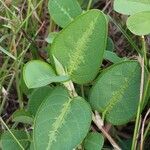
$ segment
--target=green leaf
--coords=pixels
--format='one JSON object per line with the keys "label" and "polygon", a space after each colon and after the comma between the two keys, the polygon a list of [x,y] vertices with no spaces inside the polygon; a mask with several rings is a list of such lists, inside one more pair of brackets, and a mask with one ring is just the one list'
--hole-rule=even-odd
{"label": "green leaf", "polygon": [[132,139],[128,139],[126,140],[121,140],[119,143],[120,147],[121,145],[122,150],[130,150],[132,145]]}
{"label": "green leaf", "polygon": [[98,111],[102,113],[103,119],[105,119],[109,122],[114,125],[119,125],[124,124],[130,121],[135,114],[136,114],[139,101],[140,90],[141,72],[141,67],[139,63],[135,61],[125,61],[127,62],[122,62],[118,64],[116,64],[107,69],[101,74],[97,80],[97,81],[93,87],[92,87],[89,100],[91,105],[93,109]]}
{"label": "green leaf", "polygon": [[19,84],[21,92],[26,95],[30,95],[34,89],[28,89],[27,85],[26,85],[24,80],[23,77],[23,68],[21,71],[20,83]]}
{"label": "green leaf", "polygon": [[[9,132],[7,131],[3,133],[1,138],[2,150],[22,150],[20,147]],[[24,148],[27,148],[29,144],[29,140],[27,135],[26,132],[22,131],[14,130],[12,132],[14,135],[18,140]]]}
{"label": "green leaf", "polygon": [[29,98],[28,105],[28,109],[27,109],[29,113],[33,115],[34,116],[35,116],[38,109],[43,101],[51,94],[52,90],[52,88],[48,86],[46,86],[44,87],[38,88],[33,91]]}
{"label": "green leaf", "polygon": [[99,70],[99,67],[101,64],[103,57],[104,50],[106,49],[107,33],[107,20],[102,12],[98,10],[90,10],[78,17],[64,29],[63,29],[55,39],[52,45],[51,50],[50,52],[51,56],[55,56],[63,66],[63,68],[67,69],[68,73],[71,78],[72,81],[76,83],[81,84],[87,83],[93,80],[97,74]]}
{"label": "green leaf", "polygon": [[109,51],[114,51],[114,44],[113,40],[109,37],[107,39],[107,43],[106,50]]}
{"label": "green leaf", "polygon": [[84,141],[84,146],[85,150],[101,150],[103,146],[104,142],[104,138],[100,133],[96,132],[92,132],[90,133],[89,133]]}
{"label": "green leaf", "polygon": [[20,123],[19,122],[21,123],[30,124],[32,125],[33,124],[33,120],[32,115],[28,112],[24,110],[18,110],[14,112],[12,116],[12,121]]}
{"label": "green leaf", "polygon": [[0,51],[4,53],[8,56],[14,60],[16,60],[16,57],[14,56],[8,51],[2,47],[0,45]]}
{"label": "green leaf", "polygon": [[49,0],[48,6],[49,12],[52,18],[55,22],[55,23],[61,27],[65,27],[68,24],[73,21],[75,17],[76,17],[82,13],[82,10],[80,6],[77,1],[78,0]]}
{"label": "green leaf", "polygon": [[35,150],[34,147],[34,143],[32,141],[29,148],[29,150]]}
{"label": "green leaf", "polygon": [[36,88],[40,87],[45,86],[53,82],[61,82],[69,80],[69,77],[67,76],[57,76],[56,74],[50,65],[42,61],[38,60],[34,60],[29,62],[24,66],[23,74],[24,80],[28,88]]}
{"label": "green leaf", "polygon": [[90,106],[88,104],[83,98],[79,97],[77,97],[73,99],[70,98],[68,92],[65,88],[59,87],[57,87],[44,102],[39,109],[36,115],[35,123],[34,128],[34,139],[35,149],[38,150],[44,149],[47,150],[61,150],[59,149],[66,150],[71,150],[77,146],[79,144],[80,144],[87,134],[90,127],[92,117],[91,110]]}
{"label": "green leaf", "polygon": [[127,15],[132,15],[136,13],[146,11],[150,11],[150,1],[148,0],[115,0],[114,3],[114,8],[117,12]]}
{"label": "green leaf", "polygon": [[52,32],[50,33],[49,33],[48,37],[45,39],[47,43],[52,44],[53,40],[55,39],[59,32]]}
{"label": "green leaf", "polygon": [[109,51],[105,51],[104,55],[104,59],[108,60],[113,63],[116,63],[126,60],[126,58],[120,58],[119,55],[118,57],[116,53]]}
{"label": "green leaf", "polygon": [[133,15],[128,18],[127,22],[127,26],[130,31],[136,35],[143,36],[141,35],[146,35],[150,34],[150,11],[148,12],[141,12]]}
{"label": "green leaf", "polygon": [[53,57],[56,71],[58,75],[66,75],[66,73],[62,65],[57,59],[54,55]]}

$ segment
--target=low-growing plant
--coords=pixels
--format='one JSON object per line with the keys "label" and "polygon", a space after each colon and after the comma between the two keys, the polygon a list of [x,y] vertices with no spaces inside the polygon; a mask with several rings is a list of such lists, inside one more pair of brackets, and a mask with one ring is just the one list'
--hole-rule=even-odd
{"label": "low-growing plant", "polygon": [[[113,51],[114,47],[112,40],[108,36],[108,23],[111,21],[109,16],[102,11],[97,9],[83,10],[79,4],[83,4],[83,0],[78,2],[77,0],[49,0],[48,7],[52,20],[60,27],[60,32],[50,33],[46,40],[49,44],[48,49],[49,57],[46,61],[40,60],[32,60],[25,64],[23,71],[23,77],[26,88],[30,90],[28,97],[29,98],[27,106],[24,109],[18,110],[12,115],[12,120],[17,123],[21,122],[31,127],[29,132],[19,130],[9,129],[2,119],[0,120],[8,130],[2,134],[1,139],[2,150],[8,150],[31,149],[38,150],[71,150],[76,149],[95,150],[99,150],[105,147],[104,142],[105,138],[108,140],[113,148],[119,150],[124,149],[117,138],[114,139],[107,131],[105,127],[108,123],[112,127],[124,125],[130,122],[135,121],[134,135],[132,141],[132,146],[128,148],[133,150],[138,149],[142,150],[144,146],[144,141],[149,130],[150,122],[147,126],[147,130],[142,131],[141,115],[142,111],[147,105],[150,94],[150,74],[149,72],[150,62],[147,55],[147,46],[145,38],[150,32],[150,5],[149,0],[143,2],[136,0],[114,0],[114,9],[118,12],[129,16],[127,19],[127,28],[135,35],[141,39],[141,51],[137,51],[138,55],[135,59],[121,58]],[[112,65],[108,67],[102,67],[103,60],[109,60]],[[90,0],[88,8],[93,4]],[[138,138],[140,141],[138,144]]]}

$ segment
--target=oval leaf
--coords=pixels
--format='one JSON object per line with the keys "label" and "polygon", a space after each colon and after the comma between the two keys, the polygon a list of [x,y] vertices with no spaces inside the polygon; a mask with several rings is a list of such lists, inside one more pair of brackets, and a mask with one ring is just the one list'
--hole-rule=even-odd
{"label": "oval leaf", "polygon": [[68,93],[65,89],[61,87],[57,87],[51,94],[44,102],[39,109],[36,115],[35,123],[34,128],[34,139],[35,149],[38,150],[44,149],[49,150],[61,150],[59,149],[66,150],[70,150],[74,148],[79,144],[80,144],[87,134],[90,127],[91,121],[91,110],[89,106],[86,101],[79,97],[72,99],[69,97]]}
{"label": "oval leaf", "polygon": [[42,61],[38,60],[34,60],[29,62],[24,66],[23,75],[23,77],[26,84],[28,88],[36,88],[44,86],[49,84],[53,82],[59,82],[66,81],[70,78],[66,76],[57,76],[54,71],[50,65]]}
{"label": "oval leaf", "polygon": [[50,44],[54,43],[53,42],[53,41],[59,33],[60,32],[51,32],[51,34],[50,32],[48,36],[45,40],[46,42]]}
{"label": "oval leaf", "polygon": [[19,86],[20,84],[20,89],[22,93],[26,95],[30,95],[34,89],[29,89],[26,84],[23,77],[23,70],[22,72],[23,68],[21,71],[21,74],[20,82]]}
{"label": "oval leaf", "polygon": [[29,98],[28,105],[28,109],[27,109],[29,113],[33,115],[34,117],[36,113],[42,102],[51,94],[52,90],[52,88],[48,86],[44,86],[46,87],[42,87],[34,90],[30,96]]}
{"label": "oval leaf", "polygon": [[140,92],[141,71],[141,68],[139,63],[135,61],[127,61],[112,66],[102,73],[99,77],[97,81],[91,90],[90,99],[90,103],[93,108],[102,113],[103,119],[106,118],[107,121],[115,125],[119,125],[127,123],[136,113],[138,105]]}
{"label": "oval leaf", "polygon": [[113,52],[115,48],[113,40],[109,37],[107,39],[107,43],[106,50],[108,51],[112,51]]}
{"label": "oval leaf", "polygon": [[130,31],[136,35],[140,35],[139,36],[150,34],[150,11],[148,12],[141,12],[136,14],[129,17],[127,21],[127,26]]}
{"label": "oval leaf", "polygon": [[127,15],[132,15],[139,12],[146,11],[150,11],[150,1],[148,0],[115,0],[114,3],[114,8],[117,12]]}
{"label": "oval leaf", "polygon": [[[3,133],[1,138],[2,150],[22,150],[20,147],[9,132],[7,131]],[[29,142],[28,136],[27,136],[26,132],[22,131],[14,130],[12,131],[11,131],[23,147],[26,148],[28,147],[30,143]]]}
{"label": "oval leaf", "polygon": [[52,18],[56,23],[58,25],[62,27],[64,27],[72,21],[74,20],[74,18],[82,13],[82,10],[80,6],[77,1],[78,0],[49,0],[48,6],[49,12]]}
{"label": "oval leaf", "polygon": [[32,115],[28,112],[24,110],[18,110],[14,112],[12,116],[12,120],[15,122],[19,122],[17,123],[21,122],[19,123],[31,124],[32,125],[33,124],[33,120]]}
{"label": "oval leaf", "polygon": [[84,141],[84,146],[85,150],[101,150],[103,146],[104,142],[104,138],[100,133],[96,132],[92,132],[88,134]]}
{"label": "oval leaf", "polygon": [[71,78],[75,83],[82,84],[87,83],[93,80],[97,74],[103,58],[103,54],[106,47],[107,35],[107,21],[104,14],[98,10],[91,10],[76,18],[72,23],[67,26],[67,28],[63,29],[55,39],[52,45],[51,50],[51,57],[55,56],[63,66],[63,67],[67,69],[68,73]]}
{"label": "oval leaf", "polygon": [[106,50],[104,54],[104,59],[109,61],[113,63],[117,63],[125,60],[128,58],[121,58],[118,56],[117,55],[115,52],[108,51]]}

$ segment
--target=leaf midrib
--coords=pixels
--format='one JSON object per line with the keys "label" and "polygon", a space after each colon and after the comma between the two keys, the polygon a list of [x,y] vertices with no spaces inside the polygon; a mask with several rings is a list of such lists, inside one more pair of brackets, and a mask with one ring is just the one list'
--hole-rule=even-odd
{"label": "leaf midrib", "polygon": [[56,120],[52,125],[52,130],[49,131],[49,139],[48,144],[46,150],[50,150],[50,149],[52,145],[57,139],[56,140],[57,136],[58,130],[61,128],[65,120],[65,118],[68,114],[70,110],[70,104],[72,100],[73,99],[68,98],[70,99],[65,103],[64,102],[63,107],[60,114],[56,119]]}
{"label": "leaf midrib", "polygon": [[59,4],[57,0],[54,0],[55,3],[61,11],[63,14],[64,12],[65,17],[66,15],[68,19],[69,18],[70,21],[73,21],[73,19],[71,15],[66,11],[64,7]]}
{"label": "leaf midrib", "polygon": [[76,46],[71,54],[70,54],[68,63],[69,65],[68,70],[68,74],[71,75],[72,75],[72,74],[76,69],[77,71],[78,65],[79,67],[81,63],[84,63],[84,59],[85,51],[87,46],[86,44],[90,41],[90,37],[93,33],[93,31],[95,28],[96,23],[99,16],[99,13],[96,18],[95,16],[95,18],[86,28],[86,29],[82,35],[81,39],[80,37],[79,40],[77,42]]}
{"label": "leaf midrib", "polygon": [[110,113],[110,112],[113,108],[116,103],[120,102],[124,94],[126,89],[129,87],[130,83],[130,82],[134,76],[135,74],[135,70],[137,69],[137,65],[135,68],[131,73],[131,74],[126,81],[125,80],[123,85],[125,85],[119,90],[115,92],[118,94],[113,95],[110,100],[109,103],[104,109],[102,113],[102,118],[104,119],[106,115],[106,114]]}

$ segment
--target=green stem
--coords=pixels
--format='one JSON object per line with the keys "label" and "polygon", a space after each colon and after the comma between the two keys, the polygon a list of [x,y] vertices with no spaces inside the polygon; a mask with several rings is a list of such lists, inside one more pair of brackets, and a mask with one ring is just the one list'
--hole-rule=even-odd
{"label": "green stem", "polygon": [[[5,103],[6,103],[7,95],[4,95],[4,97],[1,104],[0,109],[0,116],[2,114]],[[14,79],[15,75],[16,74],[13,74],[9,83],[7,90],[6,89],[7,93],[8,93],[10,89]]]}
{"label": "green stem", "polygon": [[87,5],[87,9],[88,11],[91,7],[92,3],[93,0],[89,0],[88,7]]}
{"label": "green stem", "polygon": [[[22,64],[24,57],[28,49],[29,49],[30,46],[31,46],[31,43],[29,43],[25,50],[22,52],[22,54],[21,53],[19,57],[21,57],[17,65],[18,65],[18,69],[20,66]],[[33,39],[37,36],[38,33],[39,33],[39,30],[37,31]],[[23,107],[22,105],[23,105],[20,100],[20,102],[21,109]],[[18,90],[21,91],[19,90],[19,83],[17,85]],[[18,82],[19,80],[18,79],[16,80]],[[19,97],[20,95],[18,95]],[[19,93],[18,94],[19,94]],[[20,93],[21,94],[21,93]]]}
{"label": "green stem", "polygon": [[[15,66],[16,76],[16,88],[18,96],[18,100],[20,108],[22,109],[23,107],[23,98],[21,97],[23,97],[20,90],[19,77],[19,66],[17,62]],[[16,42],[15,41],[16,37],[15,33],[12,40],[12,45],[14,48],[16,59],[18,56],[16,46]]]}
{"label": "green stem", "polygon": [[[17,61],[14,61],[10,68],[6,71],[5,75],[6,77],[13,68],[13,66],[14,68],[17,63],[19,68],[22,63],[25,55],[28,49],[30,48],[31,44],[32,43],[29,43],[26,48],[26,49],[23,50],[21,54],[20,54],[16,60]],[[34,40],[36,36],[37,36],[39,32],[42,27],[41,25],[41,27],[35,34],[33,38],[33,40]],[[1,80],[0,85],[3,85],[3,83],[5,80],[5,78],[2,78],[2,82]],[[1,94],[1,90],[0,92]]]}
{"label": "green stem", "polygon": [[0,121],[5,127],[14,139],[19,146],[22,150],[26,150],[24,148],[15,136],[8,127],[5,123],[1,117],[0,116]]}
{"label": "green stem", "polygon": [[18,20],[17,16],[14,14],[16,13],[14,13],[9,9],[5,3],[5,2],[2,1],[4,0],[0,0],[0,1],[7,11],[17,20]]}
{"label": "green stem", "polygon": [[18,100],[20,108],[23,109],[23,101],[22,94],[20,90],[20,83],[19,72],[19,68],[17,65],[16,72],[16,87],[18,96]]}
{"label": "green stem", "polygon": [[[10,72],[18,61],[17,59],[16,61],[14,61],[9,69],[5,71],[5,75],[4,73],[3,76],[0,81],[0,85],[3,85],[4,82],[6,77],[10,75],[9,74]],[[0,93],[1,95],[1,90]]]}
{"label": "green stem", "polygon": [[140,100],[139,102],[138,109],[137,113],[135,126],[134,130],[134,134],[133,137],[131,150],[135,150],[136,149],[137,141],[138,130],[140,126],[140,117],[142,106],[141,108],[142,104],[142,101]]}
{"label": "green stem", "polygon": [[35,10],[40,6],[43,1],[44,0],[40,0],[38,4],[35,6],[34,10],[31,11],[21,24],[18,28],[15,33],[17,34],[25,23],[27,22],[25,21],[29,21],[28,20]]}
{"label": "green stem", "polygon": [[138,48],[136,44],[132,39],[121,26],[121,25],[118,24],[112,17],[108,15],[109,18],[113,23],[121,32],[128,41],[133,48],[134,49],[136,50],[138,54],[142,55],[142,53],[140,49]]}
{"label": "green stem", "polygon": [[3,65],[0,70],[0,76],[1,78],[3,73],[6,69],[7,71],[7,66],[10,59],[10,57],[7,57],[5,60]]}
{"label": "green stem", "polygon": [[[138,107],[137,113],[135,126],[134,130],[134,134],[133,137],[131,150],[135,150],[136,149],[138,134],[138,130],[141,124],[140,122],[140,118],[142,107],[144,96],[143,97],[144,93],[143,95],[144,91],[144,61],[145,61],[143,56],[141,56],[140,59],[141,59],[140,62],[142,70],[141,73],[141,77],[140,92],[140,97]],[[142,40],[142,54],[145,49],[145,44],[144,40]],[[143,37],[141,38],[143,39]]]}
{"label": "green stem", "polygon": [[[29,16],[30,12],[31,0],[28,0],[28,5],[27,14],[27,18]],[[30,18],[28,18],[25,24],[25,29],[24,30],[26,31],[28,27],[29,19]],[[23,50],[25,48],[26,38],[24,38],[23,43]]]}
{"label": "green stem", "polygon": [[143,54],[145,62],[146,67],[147,65],[147,49],[145,39],[143,35],[141,39],[142,40],[142,44]]}

